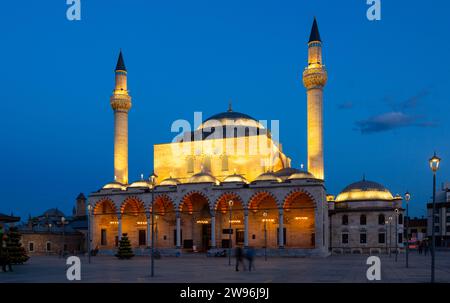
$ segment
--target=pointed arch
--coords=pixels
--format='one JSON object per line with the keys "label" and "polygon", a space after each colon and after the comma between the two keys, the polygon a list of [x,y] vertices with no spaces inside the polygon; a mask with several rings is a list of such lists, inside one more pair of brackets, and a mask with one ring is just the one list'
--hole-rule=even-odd
{"label": "pointed arch", "polygon": [[261,203],[270,201],[275,203],[275,208],[279,208],[279,204],[277,199],[274,194],[268,191],[259,191],[251,196],[248,203],[248,209],[254,211],[252,212],[256,212],[260,207]]}
{"label": "pointed arch", "polygon": [[[155,214],[161,215],[165,215],[169,213],[174,212],[175,208],[175,205],[172,199],[166,194],[160,194],[156,196],[154,200]],[[150,203],[149,207],[149,211],[152,212],[152,207]]]}
{"label": "pointed arch", "polygon": [[[316,202],[313,196],[309,192],[302,189],[294,189],[287,194],[283,200],[283,208],[288,211],[294,207],[299,208],[303,208],[301,207],[307,208],[316,207]],[[301,203],[296,203],[296,202],[300,202]],[[296,204],[298,205],[293,205]]]}
{"label": "pointed arch", "polygon": [[209,208],[210,204],[210,201],[208,197],[202,192],[201,191],[193,190],[184,195],[182,199],[181,198],[181,202],[178,207],[178,208],[180,212],[187,212],[191,214],[195,211],[198,211],[195,206],[195,201],[205,200],[208,205]]}
{"label": "pointed arch", "polygon": [[130,196],[125,199],[122,203],[120,209],[120,213],[122,214],[126,213],[131,214],[145,213],[145,206],[143,201],[139,198],[135,196]]}
{"label": "pointed arch", "polygon": [[109,198],[103,198],[96,202],[93,209],[93,213],[94,215],[101,214],[112,214],[117,215],[117,208],[114,202]]}
{"label": "pointed arch", "polygon": [[228,209],[229,207],[227,202],[231,200],[236,203],[233,204],[233,209],[238,209],[243,210],[244,208],[244,204],[242,199],[237,193],[233,192],[226,192],[222,194],[216,199],[216,200],[214,204],[214,210],[223,212],[224,213],[229,210]]}

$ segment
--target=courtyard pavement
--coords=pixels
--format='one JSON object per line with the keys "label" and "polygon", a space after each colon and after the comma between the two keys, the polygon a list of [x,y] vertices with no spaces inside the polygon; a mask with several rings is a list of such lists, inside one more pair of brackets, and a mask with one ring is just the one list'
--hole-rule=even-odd
{"label": "courtyard pavement", "polygon": [[[91,258],[92,264],[88,264],[87,256],[81,258],[81,282],[163,282],[194,283],[198,282],[209,283],[215,282],[220,283],[297,283],[301,282],[330,283],[375,283],[366,279],[366,271],[370,265],[366,265],[367,255],[336,255],[325,258],[268,258],[266,262],[262,256],[255,259],[256,270],[251,272],[243,271],[236,272],[234,266],[234,259],[232,259],[232,266],[228,266],[228,258],[207,257],[206,255],[183,255],[179,257],[163,257],[155,262],[155,277],[150,278],[150,258],[141,256],[128,260],[119,260],[112,256],[97,256]],[[66,259],[53,256],[33,256],[26,264],[13,266],[14,272],[0,272],[0,283],[27,282],[71,282],[66,279]],[[417,283],[430,282],[430,256],[419,255],[414,251],[410,256],[410,268],[405,268],[405,254],[399,254],[398,262],[394,262],[394,256],[381,255],[381,283],[404,283],[408,282]],[[450,252],[436,252],[436,282],[450,282]]]}

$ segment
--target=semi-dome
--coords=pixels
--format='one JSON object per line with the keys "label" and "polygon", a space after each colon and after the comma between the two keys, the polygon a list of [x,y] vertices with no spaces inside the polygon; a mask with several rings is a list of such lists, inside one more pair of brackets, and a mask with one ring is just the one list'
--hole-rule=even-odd
{"label": "semi-dome", "polygon": [[136,181],[130,184],[128,187],[135,188],[150,188],[151,186],[150,182],[146,180],[142,179],[137,181]]}
{"label": "semi-dome", "polygon": [[376,182],[364,180],[356,182],[349,185],[337,196],[335,200],[336,202],[355,201],[371,201],[375,200],[388,201],[392,201],[394,198],[391,192],[382,185]]}
{"label": "semi-dome", "polygon": [[248,183],[248,182],[242,175],[234,173],[233,175],[230,175],[226,177],[223,181],[225,183],[237,182],[244,183]]}
{"label": "semi-dome", "polygon": [[104,186],[103,185],[103,189],[119,189],[123,190],[125,189],[125,185],[119,182],[115,181],[108,183]]}
{"label": "semi-dome", "polygon": [[275,173],[271,172],[267,172],[258,176],[254,181],[254,182],[263,181],[269,181],[280,182],[282,181]]}
{"label": "semi-dome", "polygon": [[299,172],[295,173],[288,177],[288,180],[308,179],[313,179],[315,178],[314,175],[309,172],[305,171],[297,171]]}
{"label": "semi-dome", "polygon": [[295,168],[289,167],[285,167],[275,172],[275,175],[283,179],[285,179],[294,174],[299,172],[301,171]]}
{"label": "semi-dome", "polygon": [[218,183],[218,181],[215,177],[210,174],[206,172],[201,172],[196,174],[195,174],[188,179],[188,183]]}
{"label": "semi-dome", "polygon": [[181,183],[180,182],[179,180],[175,178],[170,177],[168,178],[163,180],[159,185],[162,186],[176,186]]}

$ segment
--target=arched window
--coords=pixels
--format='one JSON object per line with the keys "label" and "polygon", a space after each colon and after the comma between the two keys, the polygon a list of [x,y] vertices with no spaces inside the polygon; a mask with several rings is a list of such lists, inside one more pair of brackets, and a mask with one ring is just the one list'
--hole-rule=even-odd
{"label": "arched window", "polygon": [[193,157],[188,157],[186,160],[187,173],[193,173],[194,171],[194,161]]}
{"label": "arched window", "polygon": [[211,157],[209,156],[205,156],[203,160],[203,167],[204,171],[211,172]]}
{"label": "arched window", "polygon": [[360,225],[366,225],[367,223],[367,219],[366,214],[365,216],[364,214],[360,216]]}
{"label": "arched window", "polygon": [[378,217],[378,224],[381,225],[385,225],[385,218],[384,214],[379,214]]}
{"label": "arched window", "polygon": [[348,225],[348,215],[343,215],[342,218],[342,225]]}
{"label": "arched window", "polygon": [[228,165],[228,157],[227,155],[223,155],[222,158],[222,171],[227,171],[229,170]]}
{"label": "arched window", "polygon": [[398,222],[399,224],[403,224],[403,214],[399,214],[398,218]]}

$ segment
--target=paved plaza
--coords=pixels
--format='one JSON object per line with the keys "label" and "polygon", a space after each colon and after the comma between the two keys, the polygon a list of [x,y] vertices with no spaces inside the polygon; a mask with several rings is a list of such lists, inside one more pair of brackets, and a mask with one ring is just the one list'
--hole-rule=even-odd
{"label": "paved plaza", "polygon": [[[236,272],[234,268],[234,259],[232,259],[232,266],[228,266],[228,258],[206,257],[206,255],[184,255],[178,258],[174,257],[164,257],[155,261],[155,277],[150,278],[150,257],[135,257],[130,260],[120,260],[111,256],[100,256],[92,257],[92,263],[88,264],[86,257],[81,257],[81,282],[175,282],[186,283],[197,282],[242,283],[253,282],[266,283],[307,282],[330,283],[342,283],[373,282],[366,280],[366,273],[368,266],[366,262],[368,255],[345,255],[331,256],[327,258],[269,258],[266,262],[263,257],[257,258],[255,262],[256,270],[251,272],[245,271]],[[10,273],[0,272],[0,282],[69,282],[66,278],[67,265],[65,259],[52,256],[33,256],[26,264],[13,266],[14,272]],[[401,253],[396,264],[393,256],[381,256],[381,282],[416,282],[429,282],[431,259],[429,255],[425,257],[414,252],[410,256],[410,268],[405,269],[405,256]],[[436,252],[436,282],[450,282],[450,252]]]}

